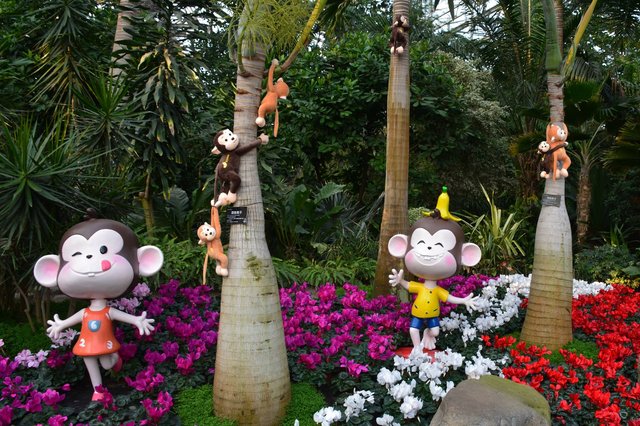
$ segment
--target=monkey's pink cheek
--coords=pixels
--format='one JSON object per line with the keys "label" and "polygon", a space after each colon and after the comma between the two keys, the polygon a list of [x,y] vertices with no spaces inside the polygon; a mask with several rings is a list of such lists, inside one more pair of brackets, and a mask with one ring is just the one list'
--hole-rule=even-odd
{"label": "monkey's pink cheek", "polygon": [[445,264],[448,266],[455,266],[456,264],[455,258],[454,258],[451,256],[446,256],[445,260]]}
{"label": "monkey's pink cheek", "polygon": [[413,251],[409,251],[411,252],[407,253],[404,260],[405,260],[405,264],[408,263],[413,263],[415,259],[415,257],[413,253]]}
{"label": "monkey's pink cheek", "polygon": [[101,263],[101,268],[103,272],[108,270],[111,269],[112,265],[111,262],[107,261],[108,260],[103,260]]}

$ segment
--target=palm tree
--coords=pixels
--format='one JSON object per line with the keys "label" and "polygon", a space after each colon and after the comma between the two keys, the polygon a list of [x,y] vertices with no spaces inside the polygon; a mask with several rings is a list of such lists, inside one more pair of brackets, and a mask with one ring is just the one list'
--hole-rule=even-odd
{"label": "palm tree", "polygon": [[[223,281],[221,296],[220,319],[214,381],[214,405],[217,416],[236,420],[244,424],[276,425],[284,415],[290,396],[290,382],[278,288],[274,269],[265,236],[264,212],[258,174],[257,151],[253,150],[241,157],[240,172],[243,184],[233,207],[247,207],[247,223],[231,226],[228,250],[229,274]],[[296,13],[292,10],[277,15],[264,4],[246,0],[242,5],[235,39],[238,61],[233,131],[239,138],[241,144],[255,140],[257,129],[255,122],[261,95],[267,47],[282,45],[274,39],[281,34],[283,14],[290,20]],[[296,55],[304,46],[317,19],[317,12],[326,2],[319,0],[307,21],[291,56]],[[283,7],[274,0],[273,5]],[[297,10],[308,13],[305,8]]]}
{"label": "palm tree", "polygon": [[[389,294],[388,275],[392,268],[398,268],[398,259],[390,255],[387,247],[389,239],[395,234],[407,232],[408,224],[408,188],[409,142],[410,93],[410,69],[408,43],[407,48],[402,54],[391,54],[387,101],[387,133],[385,194],[374,286],[374,294]],[[409,16],[409,0],[394,0],[392,19],[399,15]]]}
{"label": "palm tree", "polygon": [[[521,335],[522,339],[530,344],[543,345],[552,350],[556,350],[572,340],[572,296],[573,274],[571,228],[565,204],[565,182],[563,177],[556,179],[546,179],[542,202],[542,206],[536,230],[533,269],[528,307]],[[562,33],[563,17],[562,3],[558,0],[542,0],[546,30],[546,59],[545,63],[551,122],[564,122],[562,59]],[[592,6],[584,16],[572,45],[576,46],[583,31],[587,24],[597,0],[593,0]]]}

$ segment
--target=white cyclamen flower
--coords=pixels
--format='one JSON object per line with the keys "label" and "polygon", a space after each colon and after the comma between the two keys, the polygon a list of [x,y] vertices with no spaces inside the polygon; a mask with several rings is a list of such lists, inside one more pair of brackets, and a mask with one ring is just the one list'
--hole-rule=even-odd
{"label": "white cyclamen flower", "polygon": [[404,398],[404,399],[400,407],[400,412],[404,415],[404,419],[415,418],[418,412],[423,406],[423,402],[419,399],[413,396],[408,396]]}
{"label": "white cyclamen flower", "polygon": [[386,413],[381,417],[376,418],[376,424],[382,426],[400,426],[399,423],[396,423],[394,417]]}
{"label": "white cyclamen flower", "polygon": [[377,376],[377,380],[379,384],[388,387],[395,384],[401,380],[401,373],[395,369],[391,371],[384,367],[382,367]]}
{"label": "white cyclamen flower", "polygon": [[446,389],[442,388],[433,381],[429,385],[430,391],[432,395],[433,401],[437,401],[445,397],[450,390],[453,389],[455,385],[452,381],[448,381],[446,385]]}
{"label": "white cyclamen flower", "polygon": [[412,395],[414,389],[416,385],[416,381],[412,379],[411,383],[406,383],[408,382],[403,381],[395,385],[388,390],[389,394],[398,402],[404,400],[407,396]]}
{"label": "white cyclamen flower", "polygon": [[374,401],[373,392],[369,391],[355,391],[354,389],[354,394],[347,397],[344,403],[346,419],[348,421],[351,417],[355,417],[359,416],[362,411],[366,411],[364,406],[365,402],[373,403]]}
{"label": "white cyclamen flower", "polygon": [[316,423],[322,426],[328,426],[340,420],[342,416],[341,412],[331,407],[325,407],[320,410],[313,415],[313,419]]}

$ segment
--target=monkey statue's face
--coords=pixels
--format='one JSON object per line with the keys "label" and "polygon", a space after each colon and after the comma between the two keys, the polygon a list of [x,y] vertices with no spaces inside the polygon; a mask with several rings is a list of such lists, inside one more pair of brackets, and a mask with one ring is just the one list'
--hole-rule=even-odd
{"label": "monkey statue's face", "polygon": [[64,243],[61,251],[62,261],[65,262],[60,271],[58,278],[58,285],[61,291],[70,296],[76,298],[90,299],[98,297],[109,298],[114,298],[125,292],[134,278],[134,272],[131,263],[120,254],[124,245],[123,237],[116,231],[109,229],[104,229],[98,231],[88,239],[78,234],[70,236]]}
{"label": "monkey statue's face", "polygon": [[545,153],[550,149],[550,145],[545,141],[541,141],[538,146],[538,150],[543,153]]}
{"label": "monkey statue's face", "polygon": [[226,152],[232,151],[236,149],[239,143],[239,139],[233,132],[228,129],[224,129],[216,134],[214,141],[214,147],[211,152],[216,155],[221,153]]}
{"label": "monkey statue's face", "polygon": [[454,274],[458,267],[455,257],[450,253],[456,245],[456,238],[450,230],[443,229],[436,232],[432,235],[427,229],[419,228],[412,233],[410,243],[410,249],[406,254],[404,259],[407,270],[413,274],[422,278],[435,280],[448,277]]}
{"label": "monkey statue's face", "polygon": [[72,227],[63,237],[60,248],[60,255],[48,255],[39,259],[34,268],[34,276],[41,285],[48,287],[58,286],[63,293],[73,298],[86,299],[109,299],[119,297],[133,284],[137,275],[148,276],[154,274],[161,268],[163,261],[163,254],[157,247],[151,246],[138,247],[137,239],[129,228],[118,222],[102,219],[92,219]]}
{"label": "monkey statue's face", "polygon": [[203,244],[211,241],[215,238],[216,232],[214,228],[206,222],[199,227],[197,233],[199,240],[199,244]]}
{"label": "monkey statue's face", "polygon": [[405,268],[415,276],[428,280],[439,280],[447,278],[455,274],[461,266],[473,266],[479,262],[481,257],[481,250],[477,245],[470,243],[464,243],[464,235],[460,226],[453,221],[433,218],[422,218],[414,224],[409,236],[401,234],[394,235],[389,241],[388,248],[391,255],[395,257],[404,258]]}

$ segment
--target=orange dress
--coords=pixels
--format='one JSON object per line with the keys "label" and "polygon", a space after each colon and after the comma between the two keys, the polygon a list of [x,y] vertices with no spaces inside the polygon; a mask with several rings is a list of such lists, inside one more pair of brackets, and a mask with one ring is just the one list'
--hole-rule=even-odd
{"label": "orange dress", "polygon": [[88,308],[84,309],[82,324],[79,338],[73,349],[74,354],[80,356],[98,356],[117,352],[121,346],[116,339],[113,330],[112,321],[109,315],[110,306],[103,309],[98,311],[93,311]]}

